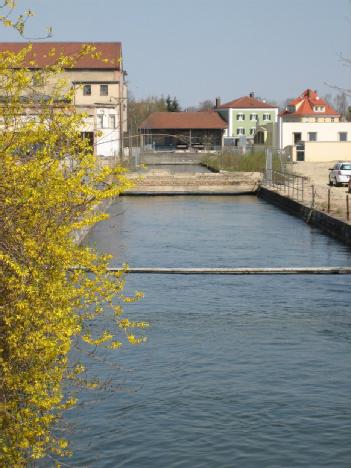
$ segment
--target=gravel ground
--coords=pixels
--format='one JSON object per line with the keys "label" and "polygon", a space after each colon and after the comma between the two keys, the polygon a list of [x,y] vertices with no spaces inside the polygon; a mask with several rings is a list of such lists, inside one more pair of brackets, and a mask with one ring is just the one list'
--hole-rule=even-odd
{"label": "gravel ground", "polygon": [[[309,178],[306,184],[308,188],[305,192],[304,201],[308,204],[312,204],[312,191],[311,187],[313,184],[315,191],[315,207],[323,211],[328,211],[328,191],[330,191],[330,212],[333,216],[341,218],[346,222],[347,204],[346,197],[348,194],[348,189],[346,186],[338,187],[329,187],[329,170],[337,161],[333,162],[298,162],[292,166],[293,172],[296,174]],[[350,201],[350,212],[351,210],[351,194],[349,195]]]}

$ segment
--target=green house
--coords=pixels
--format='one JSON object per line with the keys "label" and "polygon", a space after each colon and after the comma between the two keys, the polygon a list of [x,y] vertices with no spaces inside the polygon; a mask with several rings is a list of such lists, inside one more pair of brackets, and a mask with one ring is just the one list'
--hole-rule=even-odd
{"label": "green house", "polygon": [[[224,144],[237,146],[241,140],[249,144],[253,144],[256,132],[259,127],[270,124],[275,124],[278,119],[278,107],[270,104],[262,100],[256,99],[253,92],[248,96],[244,96],[229,102],[221,105],[217,98],[215,109],[228,124],[228,127],[224,135]],[[264,143],[264,141],[259,141],[260,134],[256,135],[255,143]]]}

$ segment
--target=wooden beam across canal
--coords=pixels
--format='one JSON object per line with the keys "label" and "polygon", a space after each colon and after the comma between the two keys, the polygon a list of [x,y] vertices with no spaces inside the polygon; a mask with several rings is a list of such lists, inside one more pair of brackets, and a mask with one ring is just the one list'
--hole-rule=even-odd
{"label": "wooden beam across canal", "polygon": [[[166,274],[189,275],[298,275],[323,275],[346,274],[351,274],[351,267],[341,267],[335,266],[333,267],[295,267],[251,268],[159,268],[155,267],[145,268],[128,268],[124,271],[128,274]],[[123,271],[123,268],[116,267],[112,267],[107,270],[113,272]]]}

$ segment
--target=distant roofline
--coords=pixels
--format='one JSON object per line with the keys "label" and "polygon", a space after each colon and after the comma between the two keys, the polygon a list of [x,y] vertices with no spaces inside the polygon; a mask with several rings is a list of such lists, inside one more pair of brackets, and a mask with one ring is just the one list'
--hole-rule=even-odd
{"label": "distant roofline", "polygon": [[[92,57],[88,54],[79,58],[73,67],[67,67],[67,69],[88,70],[116,70],[123,71],[122,50],[122,41],[0,41],[0,52],[4,53],[8,52],[17,53],[25,47],[32,46],[32,50],[29,54],[24,66],[30,69],[39,69],[54,63],[55,59],[61,54],[69,56],[73,56],[81,51],[81,46],[86,45],[96,46],[98,52],[101,52],[102,60]],[[57,49],[57,54],[51,57],[47,55],[51,48]],[[33,66],[29,63],[32,59],[38,62]],[[105,63],[103,60],[104,58],[108,60]]]}
{"label": "distant roofline", "polygon": [[262,109],[278,109],[278,106],[273,105],[251,96],[241,96],[241,97],[220,105],[215,110],[228,109],[251,109],[255,108]]}
{"label": "distant roofline", "polygon": [[137,127],[142,130],[150,129],[151,130],[177,130],[175,129],[183,130],[190,129],[197,130],[195,129],[222,130],[227,129],[228,125],[216,112],[201,111],[199,112],[168,112],[153,112]]}

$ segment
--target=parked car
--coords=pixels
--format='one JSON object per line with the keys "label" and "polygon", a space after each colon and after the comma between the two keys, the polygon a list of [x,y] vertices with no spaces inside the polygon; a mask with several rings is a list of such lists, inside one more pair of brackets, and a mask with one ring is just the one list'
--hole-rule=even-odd
{"label": "parked car", "polygon": [[347,162],[343,161],[344,162],[339,162],[334,165],[334,167],[329,169],[330,173],[329,174],[329,185],[341,186],[342,185],[348,185],[351,178],[351,162]]}

